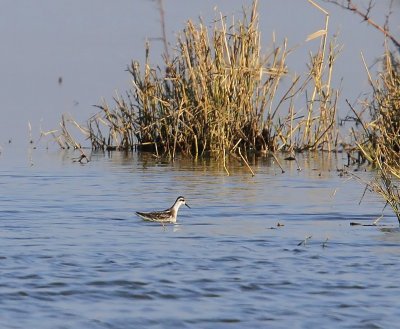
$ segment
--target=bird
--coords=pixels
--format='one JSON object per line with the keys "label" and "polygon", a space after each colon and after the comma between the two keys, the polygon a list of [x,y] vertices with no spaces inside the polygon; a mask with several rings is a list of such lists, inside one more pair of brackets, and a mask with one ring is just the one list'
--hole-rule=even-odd
{"label": "bird", "polygon": [[159,222],[164,223],[176,223],[177,219],[177,214],[179,209],[181,205],[185,205],[189,208],[191,208],[186,202],[185,198],[183,196],[179,196],[171,207],[167,209],[162,211],[146,212],[136,212],[136,214],[144,220],[147,221]]}

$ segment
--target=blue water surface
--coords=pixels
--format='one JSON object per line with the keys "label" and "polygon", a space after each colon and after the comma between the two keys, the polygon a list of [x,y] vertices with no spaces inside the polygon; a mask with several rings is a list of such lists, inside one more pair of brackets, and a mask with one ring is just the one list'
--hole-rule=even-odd
{"label": "blue water surface", "polygon": [[[78,152],[31,149],[16,152],[11,146],[2,149],[0,162],[0,328],[13,328],[265,328],[395,328],[400,318],[399,306],[400,282],[398,278],[400,233],[397,221],[389,209],[385,209],[380,226],[350,226],[351,221],[368,225],[381,215],[384,204],[374,195],[367,192],[363,198],[364,186],[350,174],[340,175],[346,161],[340,155],[305,154],[298,157],[300,171],[295,162],[278,159],[286,173],[282,172],[273,158],[261,158],[250,162],[256,174],[253,178],[246,167],[234,160],[229,163],[229,177],[221,165],[211,160],[177,160],[173,163],[156,159],[150,155],[133,153],[91,153],[91,162],[83,165],[72,160],[80,156]],[[165,226],[141,221],[133,212],[140,210],[160,210],[169,207],[179,195],[184,195],[192,208],[181,207],[177,224]],[[372,173],[349,170],[366,181],[372,178]]]}

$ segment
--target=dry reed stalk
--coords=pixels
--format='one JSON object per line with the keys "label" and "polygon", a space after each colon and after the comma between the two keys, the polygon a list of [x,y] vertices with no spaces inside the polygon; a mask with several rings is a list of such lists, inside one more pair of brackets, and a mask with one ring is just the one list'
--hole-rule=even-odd
{"label": "dry reed stalk", "polygon": [[80,133],[86,136],[90,136],[90,129],[83,127],[70,117],[69,115],[63,114],[61,120],[59,124],[62,129],[56,129],[48,131],[44,131],[41,127],[40,130],[40,136],[38,142],[44,137],[51,136],[53,141],[54,141],[58,144],[60,148],[64,149],[68,149],[73,148],[71,149],[79,150],[83,155],[82,147],[78,140],[74,138],[72,133],[70,131],[71,125],[78,129]]}
{"label": "dry reed stalk", "polygon": [[67,122],[69,122],[69,118],[68,120],[65,115],[62,115],[62,118],[60,123],[61,131],[59,137],[60,141],[63,141],[64,145],[66,145],[66,148],[81,149],[81,146],[72,135],[69,131],[67,127]]}
{"label": "dry reed stalk", "polygon": [[338,91],[333,89],[331,85],[333,72],[334,63],[340,50],[338,48],[334,39],[328,43],[329,17],[329,13],[324,9],[313,1],[308,0],[310,3],[325,15],[325,24],[324,28],[309,35],[306,41],[310,41],[320,37],[320,44],[316,55],[310,54],[309,75],[308,80],[304,85],[305,90],[311,84],[312,86],[311,95],[307,102],[307,114],[305,119],[299,122],[298,129],[302,132],[299,143],[300,149],[308,149],[315,150],[317,149],[331,151],[337,149],[338,130],[336,125],[337,123],[337,100],[339,96]]}
{"label": "dry reed stalk", "polygon": [[255,176],[255,174],[248,162],[242,154],[239,146],[238,151],[239,155],[243,161],[250,171],[253,177]]}

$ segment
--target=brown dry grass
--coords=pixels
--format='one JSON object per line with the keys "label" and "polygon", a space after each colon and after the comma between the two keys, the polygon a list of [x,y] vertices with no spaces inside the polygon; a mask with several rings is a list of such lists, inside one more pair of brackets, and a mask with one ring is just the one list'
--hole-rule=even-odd
{"label": "brown dry grass", "polygon": [[[89,136],[93,149],[130,149],[149,150],[159,155],[164,154],[173,159],[178,152],[192,157],[213,155],[225,161],[229,154],[244,159],[249,152],[274,152],[278,150],[297,151],[312,149],[334,150],[337,146],[336,105],[338,94],[331,86],[332,73],[337,51],[334,41],[327,42],[329,14],[310,0],[313,5],[326,15],[326,23],[323,29],[309,36],[309,40],[320,38],[320,45],[316,54],[310,54],[309,73],[303,78],[296,76],[291,77],[292,83],[287,90],[282,91],[281,79],[289,74],[286,60],[290,52],[285,41],[280,45],[274,44],[271,50],[264,55],[261,50],[257,0],[249,11],[244,10],[242,20],[233,19],[230,24],[222,13],[211,29],[200,21],[197,25],[189,20],[177,39],[177,45],[173,55],[164,54],[164,68],[153,68],[149,62],[149,44],[146,45],[146,61],[143,66],[133,61],[129,68],[132,79],[132,88],[125,97],[115,96],[115,106],[111,107],[105,102],[99,106],[101,112],[89,120]],[[306,95],[306,114],[295,109],[294,99],[299,94]],[[289,109],[286,113],[282,113],[283,108]]]}
{"label": "brown dry grass", "polygon": [[369,81],[373,91],[371,100],[364,102],[364,108],[361,112],[369,111],[369,119],[363,120],[359,114],[357,114],[363,128],[362,133],[356,135],[356,143],[365,158],[376,167],[378,171],[376,179],[368,184],[369,188],[378,194],[390,205],[397,217],[400,224],[400,190],[398,185],[400,178],[400,63],[396,61],[394,55],[386,48],[382,68],[376,80],[372,79],[371,75],[368,70]]}

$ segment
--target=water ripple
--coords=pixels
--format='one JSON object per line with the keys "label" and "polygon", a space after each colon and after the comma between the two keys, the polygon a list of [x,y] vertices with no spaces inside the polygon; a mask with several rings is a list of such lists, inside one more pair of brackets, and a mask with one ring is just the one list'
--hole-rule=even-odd
{"label": "water ripple", "polygon": [[[358,207],[359,185],[351,181],[345,183],[332,176],[318,177],[306,171],[271,176],[270,168],[260,166],[258,175],[250,179],[242,170],[230,178],[213,172],[193,170],[193,164],[178,161],[167,166],[142,165],[136,157],[118,162],[118,153],[109,159],[99,155],[87,166],[53,163],[55,169],[37,166],[21,173],[12,168],[0,171],[3,186],[7,187],[8,196],[0,195],[0,328],[89,328],[93,329],[142,327],[217,328],[255,328],[262,327],[285,328],[332,328],[391,328],[397,320],[400,285],[398,281],[400,230],[394,217],[388,214],[384,227],[350,226],[350,222],[370,223],[378,208],[370,201]],[[193,208],[181,210],[178,219],[179,224],[163,226],[155,223],[143,223],[133,213],[145,206],[158,208],[172,202],[175,194],[185,194]],[[346,186],[346,193],[331,195],[338,184]]]}

